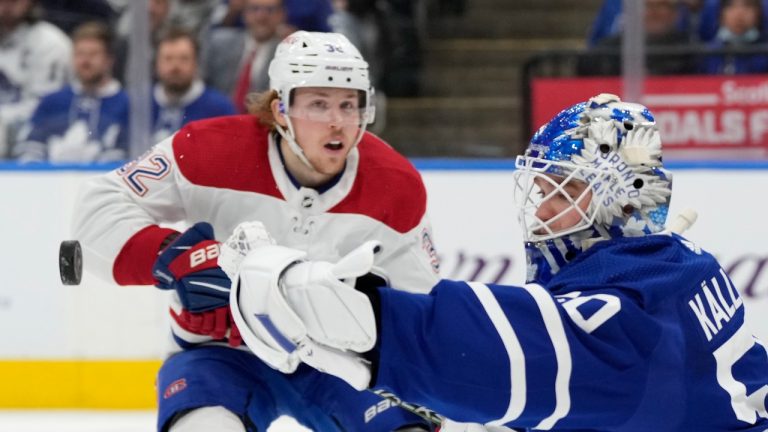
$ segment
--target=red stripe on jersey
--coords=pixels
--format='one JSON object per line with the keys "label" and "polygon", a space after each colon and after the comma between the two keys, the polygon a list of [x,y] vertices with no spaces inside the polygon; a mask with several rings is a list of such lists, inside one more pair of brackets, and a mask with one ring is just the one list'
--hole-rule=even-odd
{"label": "red stripe on jersey", "polygon": [[152,225],[144,228],[135,234],[126,242],[117,256],[113,265],[113,276],[118,285],[153,285],[155,281],[152,275],[152,268],[157,257],[162,243],[170,234],[177,233],[177,231]]}
{"label": "red stripe on jersey", "polygon": [[252,115],[241,115],[215,118],[192,122],[183,127],[174,137],[173,146],[175,160],[182,174],[192,183],[197,185],[236,190],[254,192],[283,199],[282,195],[278,189],[271,171],[267,154],[269,129],[259,123],[258,119]]}
{"label": "red stripe on jersey", "polygon": [[[270,167],[267,153],[269,129],[259,123],[258,119],[251,115],[216,118],[189,123],[176,134],[173,144],[175,159],[182,174],[191,182],[197,185],[253,192],[284,199],[277,187]],[[419,174],[409,161],[373,134],[367,133],[359,144],[360,160],[355,183],[347,196],[329,212],[360,214],[373,218],[402,233],[409,231],[419,224],[426,211],[426,192]]]}
{"label": "red stripe on jersey", "polygon": [[367,133],[358,145],[360,158],[356,180],[349,194],[328,212],[335,213],[353,213],[365,215],[381,222],[401,233],[408,232],[420,223],[426,211],[426,191],[420,175],[409,161],[373,134]]}

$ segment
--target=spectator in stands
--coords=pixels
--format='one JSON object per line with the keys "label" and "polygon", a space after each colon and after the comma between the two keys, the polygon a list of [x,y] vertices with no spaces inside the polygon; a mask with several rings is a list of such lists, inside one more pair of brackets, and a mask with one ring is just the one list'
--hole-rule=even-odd
{"label": "spectator in stands", "polygon": [[214,29],[211,33],[205,61],[205,75],[208,85],[226,94],[230,94],[238,112],[245,112],[246,95],[252,92],[265,90],[269,88],[268,66],[278,44],[282,40],[279,30],[285,21],[285,13],[282,0],[245,0],[244,17],[246,28],[242,29],[225,27]]}
{"label": "spectator in stands", "polygon": [[213,24],[217,26],[228,27],[243,27],[242,12],[245,5],[245,0],[220,0],[218,5],[214,12],[213,20]]}
{"label": "spectator in stands", "polygon": [[[680,17],[680,11],[677,0],[645,0],[645,8],[644,25],[646,36],[646,47],[650,49],[665,47],[678,47],[682,48],[691,43],[691,36],[686,32],[679,30],[678,24]],[[583,75],[619,75],[621,71],[620,51],[622,35],[620,34],[602,40],[585,56],[580,61],[578,67],[579,73]],[[673,55],[653,54],[648,56],[646,63],[647,72],[652,75],[662,75],[685,74],[694,72],[696,68],[692,55]]]}
{"label": "spectator in stands", "polygon": [[112,78],[111,71],[113,63],[112,46],[112,36],[106,24],[91,21],[75,29],[72,36],[74,49],[73,60],[75,80],[64,88],[42,98],[30,121],[22,129],[13,155],[21,161],[83,162],[124,160],[127,156],[128,148],[127,138],[129,113],[128,97],[118,82]]}
{"label": "spectator in stands", "polygon": [[333,12],[332,4],[330,0],[283,0],[287,14],[286,22],[287,26],[285,35],[289,34],[296,30],[303,30],[317,32],[327,32],[332,31],[328,20]]}
{"label": "spectator in stands", "polygon": [[179,29],[171,29],[162,36],[158,44],[155,70],[158,80],[153,90],[153,141],[158,142],[169,136],[185,124],[191,121],[207,118],[234,114],[235,110],[230,100],[223,94],[213,89],[207,88],[198,75],[198,53],[199,49],[196,39],[190,32]]}
{"label": "spectator in stands", "polygon": [[71,58],[71,43],[68,37],[56,27],[47,22],[39,21],[34,10],[34,0],[0,0],[0,73],[0,159],[5,158],[8,152],[13,145],[12,138],[19,126],[29,119],[42,96],[58,89],[67,81]]}
{"label": "spectator in stands", "polygon": [[[701,0],[703,4],[701,12],[701,17],[699,27],[700,40],[704,42],[709,42],[714,40],[720,27],[720,22],[721,0]],[[760,0],[763,13],[761,19],[761,23],[760,27],[764,29],[768,27],[768,15],[766,15],[766,11],[768,11],[768,0]]]}
{"label": "spectator in stands", "polygon": [[[129,11],[124,10],[117,24],[117,39],[115,51],[115,75],[118,80],[124,83],[127,64],[129,45],[128,41],[132,26],[132,18]],[[170,7],[170,0],[149,0],[148,3],[151,55],[148,57],[153,58],[156,47],[160,37],[169,27],[168,22],[168,18]]]}
{"label": "spectator in stands", "polygon": [[[606,38],[620,34],[623,26],[622,12],[623,6],[623,0],[604,0],[600,9],[590,30],[587,42],[589,47],[594,47],[597,43]],[[677,24],[678,30],[689,33],[692,39],[698,39],[702,10],[703,2],[712,0],[678,0],[678,6],[679,12]]]}
{"label": "spectator in stands", "polygon": [[[279,31],[281,38],[297,30],[324,32],[330,31],[331,27],[329,20],[333,12],[332,2],[328,0],[284,0],[284,8],[286,13],[285,24]],[[216,12],[213,21],[215,25],[229,27],[244,27],[242,14],[246,3],[245,0],[221,0]]]}
{"label": "spectator in stands", "polygon": [[[764,45],[768,39],[762,26],[762,18],[763,14],[761,0],[722,0],[721,4],[720,17],[720,26],[715,38],[709,45],[714,48],[734,48]],[[768,72],[768,56],[761,54],[741,55],[735,53],[723,55],[705,57],[700,68],[703,73],[714,74],[739,74]]]}
{"label": "spectator in stands", "polygon": [[700,31],[704,0],[679,0],[681,12],[681,19],[678,26],[679,29],[688,33],[692,41],[696,42],[701,41],[700,36]]}
{"label": "spectator in stands", "polygon": [[42,8],[43,18],[62,29],[65,33],[69,34],[80,25],[92,21],[98,21],[106,23],[110,23],[117,17],[117,13],[109,1],[105,0],[37,0]]}
{"label": "spectator in stands", "polygon": [[211,21],[214,11],[219,4],[219,0],[175,0],[172,1],[168,19],[170,27],[184,29],[192,33],[199,41],[205,38],[207,29],[211,25]]}
{"label": "spectator in stands", "polygon": [[588,47],[592,47],[604,39],[614,36],[621,33],[622,13],[622,6],[623,0],[604,0],[591,26],[587,40]]}

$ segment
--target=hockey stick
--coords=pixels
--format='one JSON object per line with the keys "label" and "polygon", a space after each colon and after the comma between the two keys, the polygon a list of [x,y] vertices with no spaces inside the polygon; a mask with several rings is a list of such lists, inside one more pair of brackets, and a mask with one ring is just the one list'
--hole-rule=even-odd
{"label": "hockey stick", "polygon": [[392,405],[400,407],[414,414],[436,426],[441,426],[444,420],[444,417],[428,408],[410,403],[402,400],[392,393],[385,390],[377,389],[369,389],[369,391],[378,395],[384,399],[389,401]]}

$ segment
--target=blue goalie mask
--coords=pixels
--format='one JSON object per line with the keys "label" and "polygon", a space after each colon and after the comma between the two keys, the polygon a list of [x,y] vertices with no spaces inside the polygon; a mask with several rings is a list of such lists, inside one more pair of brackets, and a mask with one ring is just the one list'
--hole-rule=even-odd
{"label": "blue goalie mask", "polygon": [[653,116],[644,105],[622,102],[616,95],[602,94],[564,110],[537,131],[524,154],[516,159],[515,185],[515,200],[518,207],[528,258],[528,282],[545,283],[564,265],[597,241],[619,237],[642,236],[662,231],[665,227],[671,195],[671,174],[663,169],[661,141]]}

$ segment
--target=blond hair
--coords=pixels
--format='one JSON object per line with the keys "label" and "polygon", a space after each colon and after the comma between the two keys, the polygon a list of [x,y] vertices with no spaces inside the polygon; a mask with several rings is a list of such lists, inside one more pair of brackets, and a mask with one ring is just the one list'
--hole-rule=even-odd
{"label": "blond hair", "polygon": [[270,90],[258,93],[251,93],[246,96],[246,105],[248,113],[257,116],[259,119],[260,123],[273,129],[275,124],[276,120],[273,114],[271,106],[273,101],[280,98],[276,90]]}

